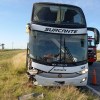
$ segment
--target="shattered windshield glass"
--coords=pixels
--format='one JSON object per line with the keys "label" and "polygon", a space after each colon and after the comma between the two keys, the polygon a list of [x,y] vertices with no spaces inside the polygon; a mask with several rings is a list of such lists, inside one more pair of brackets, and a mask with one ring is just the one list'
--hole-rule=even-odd
{"label": "shattered windshield glass", "polygon": [[82,10],[80,8],[68,6],[63,6],[51,5],[37,4],[36,4],[33,9],[34,9],[33,12],[33,21],[44,23],[51,23],[55,24],[57,23],[69,25],[69,24],[74,25],[85,25],[85,20]]}

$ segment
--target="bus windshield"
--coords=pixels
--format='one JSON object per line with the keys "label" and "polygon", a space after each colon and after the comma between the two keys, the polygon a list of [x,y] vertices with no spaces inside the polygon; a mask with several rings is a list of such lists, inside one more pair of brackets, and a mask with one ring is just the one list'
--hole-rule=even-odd
{"label": "bus windshield", "polygon": [[69,63],[69,64],[74,62],[78,62],[82,61],[87,60],[87,35],[85,34],[80,34],[82,35],[78,34],[79,35],[73,34],[69,34],[71,35],[65,34],[56,34],[41,32],[36,31],[32,31],[30,35],[30,41],[29,45],[31,57],[32,58],[35,60],[44,64],[47,63],[45,64],[60,63],[60,64],[67,63],[65,64]]}
{"label": "bus windshield", "polygon": [[35,4],[33,12],[33,21],[45,23],[49,23],[58,24],[58,23],[63,24],[70,25],[68,24],[73,25],[85,25],[85,19],[82,11],[80,11],[82,10],[76,7],[66,6],[49,5],[37,4]]}

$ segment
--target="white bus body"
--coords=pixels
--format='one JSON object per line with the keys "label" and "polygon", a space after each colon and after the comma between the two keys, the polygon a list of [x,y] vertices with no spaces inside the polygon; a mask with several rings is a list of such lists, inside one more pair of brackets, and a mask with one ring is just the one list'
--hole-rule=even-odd
{"label": "white bus body", "polygon": [[[87,51],[88,48],[87,43],[87,28],[85,18],[81,8],[74,6],[62,4],[48,3],[36,3],[33,5],[33,9],[31,23],[27,25],[27,30],[29,33],[29,41],[27,49],[27,65],[26,63],[27,68],[27,72],[29,76],[29,79],[31,79],[35,85],[52,86],[67,85],[84,86],[87,84],[88,74],[88,70]],[[66,18],[68,20],[65,22]]]}

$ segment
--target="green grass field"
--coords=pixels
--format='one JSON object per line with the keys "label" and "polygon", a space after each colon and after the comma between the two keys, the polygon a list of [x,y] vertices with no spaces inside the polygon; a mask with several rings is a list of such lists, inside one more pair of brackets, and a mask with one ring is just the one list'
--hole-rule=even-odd
{"label": "green grass field", "polygon": [[[88,91],[88,92],[81,91],[77,89],[77,88],[73,86],[68,86],[59,88],[55,87],[51,88],[46,87],[48,88],[36,86],[29,87],[28,79],[26,73],[25,62],[26,54],[25,50],[6,50],[4,51],[0,51],[0,100],[18,100],[18,96],[19,96],[31,93],[43,93],[45,96],[43,100],[100,100],[96,97],[94,97],[92,93]],[[34,100],[39,100],[35,98],[34,98]]]}

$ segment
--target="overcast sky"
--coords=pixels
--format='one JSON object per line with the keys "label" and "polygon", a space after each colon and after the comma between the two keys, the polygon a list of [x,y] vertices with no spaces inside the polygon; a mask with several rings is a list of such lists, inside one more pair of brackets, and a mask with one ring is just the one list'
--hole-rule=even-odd
{"label": "overcast sky", "polygon": [[[25,29],[26,23],[30,22],[32,7],[33,3],[36,2],[46,1],[48,0],[0,0],[0,43],[4,43],[6,48],[26,48],[26,44],[28,41],[28,35],[29,34],[25,33]],[[100,32],[100,0],[49,0],[47,1],[49,2],[64,3],[69,4],[76,5],[82,8],[83,11],[85,15],[87,23],[87,26],[96,27]],[[99,44],[98,49],[100,49],[100,45]]]}

